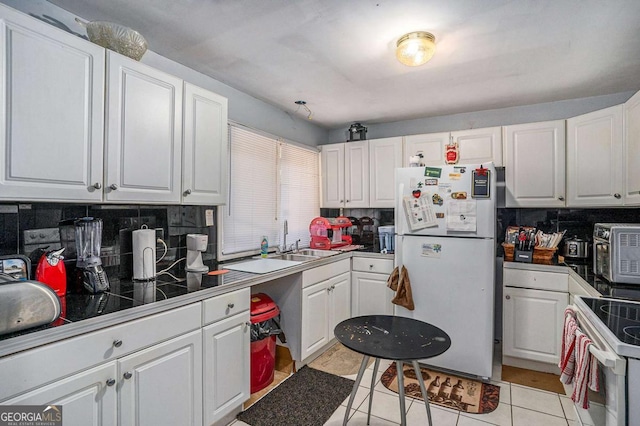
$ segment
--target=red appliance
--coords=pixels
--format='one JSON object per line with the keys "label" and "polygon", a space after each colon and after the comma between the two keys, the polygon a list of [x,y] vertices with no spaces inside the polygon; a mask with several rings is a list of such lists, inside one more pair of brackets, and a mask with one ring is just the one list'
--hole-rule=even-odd
{"label": "red appliance", "polygon": [[45,253],[40,257],[36,270],[35,277],[36,280],[45,284],[54,290],[58,297],[63,298],[65,297],[67,284],[66,271],[62,254],[64,248],[58,250]]}
{"label": "red appliance", "polygon": [[[263,389],[273,382],[274,378],[275,367],[276,335],[267,331],[268,336],[255,336],[259,340],[255,340],[252,332],[250,360],[250,391],[252,394]],[[267,295],[262,293],[252,295],[250,312],[252,327],[261,327],[255,324],[262,323],[273,319],[279,315],[279,309],[273,300]],[[265,328],[269,328],[270,324],[266,324]]]}
{"label": "red appliance", "polygon": [[353,226],[351,221],[348,217],[340,216],[335,218],[331,218],[317,217],[312,220],[309,228],[311,236],[310,248],[315,249],[328,250],[335,248],[352,244],[352,237],[342,231]]}

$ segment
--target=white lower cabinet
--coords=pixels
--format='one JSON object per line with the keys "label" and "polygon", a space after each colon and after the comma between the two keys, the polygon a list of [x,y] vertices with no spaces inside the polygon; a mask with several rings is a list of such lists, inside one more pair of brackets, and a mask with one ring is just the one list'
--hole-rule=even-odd
{"label": "white lower cabinet", "polygon": [[63,405],[63,418],[65,426],[84,426],[93,425],[98,426],[117,425],[117,406],[116,389],[117,363],[113,361],[77,374],[3,402],[2,405]]}
{"label": "white lower cabinet", "polygon": [[[568,274],[522,270],[511,270],[504,274],[503,305],[503,364],[557,373],[560,356],[561,341],[564,318],[564,311],[569,302],[568,283]],[[549,290],[550,282],[554,282],[555,288]],[[537,289],[538,285],[545,289]]]}
{"label": "white lower cabinet", "polygon": [[204,353],[204,423],[209,426],[239,406],[250,397],[250,315],[248,311],[217,322],[203,328]]}
{"label": "white lower cabinet", "polygon": [[393,315],[393,305],[391,302],[395,294],[387,285],[387,280],[393,269],[394,262],[393,259],[378,259],[362,257],[354,257],[352,260],[352,272],[351,276],[352,284],[352,316],[371,315]]}
{"label": "white lower cabinet", "polygon": [[201,331],[197,330],[132,354],[60,380],[17,397],[4,401],[2,405],[31,404],[63,405],[63,420],[65,425],[117,425],[148,426],[167,425],[202,425],[202,346]]}
{"label": "white lower cabinet", "polygon": [[350,317],[350,273],[346,272],[340,275],[302,289],[302,356],[303,360],[326,345],[333,337],[333,330],[338,323]]}
{"label": "white lower cabinet", "polygon": [[118,369],[119,375],[118,386],[120,426],[129,425],[133,426],[184,425],[202,425],[202,344],[201,331],[197,330],[188,334],[154,346],[127,356],[118,361]]}

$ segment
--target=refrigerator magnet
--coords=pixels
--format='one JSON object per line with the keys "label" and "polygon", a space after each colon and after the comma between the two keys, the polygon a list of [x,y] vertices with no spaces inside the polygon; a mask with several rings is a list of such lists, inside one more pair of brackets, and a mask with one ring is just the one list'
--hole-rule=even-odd
{"label": "refrigerator magnet", "polygon": [[424,176],[434,178],[440,178],[441,176],[442,169],[441,168],[433,167],[425,167],[425,169]]}
{"label": "refrigerator magnet", "polygon": [[490,198],[490,170],[486,169],[481,166],[479,169],[475,169],[472,174],[472,183],[471,198]]}

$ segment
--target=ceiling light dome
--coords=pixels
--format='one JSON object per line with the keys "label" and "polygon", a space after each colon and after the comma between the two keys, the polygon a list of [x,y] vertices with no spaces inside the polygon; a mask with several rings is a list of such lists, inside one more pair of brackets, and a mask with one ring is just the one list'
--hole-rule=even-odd
{"label": "ceiling light dome", "polygon": [[397,42],[396,56],[399,61],[405,65],[410,66],[418,66],[423,64],[430,60],[435,52],[435,39],[434,35],[428,32],[420,31],[404,34]]}

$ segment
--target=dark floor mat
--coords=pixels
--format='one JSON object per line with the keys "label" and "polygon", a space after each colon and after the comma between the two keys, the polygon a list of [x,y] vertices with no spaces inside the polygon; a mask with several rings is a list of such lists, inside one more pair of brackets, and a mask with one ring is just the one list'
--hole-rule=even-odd
{"label": "dark floor mat", "polygon": [[354,381],[305,366],[286,380],[249,408],[237,416],[238,419],[253,426],[278,426],[289,425],[322,426],[349,395],[353,387]]}

